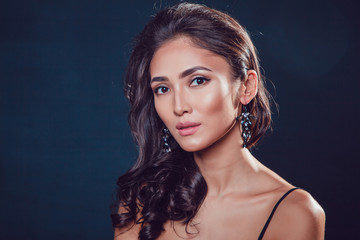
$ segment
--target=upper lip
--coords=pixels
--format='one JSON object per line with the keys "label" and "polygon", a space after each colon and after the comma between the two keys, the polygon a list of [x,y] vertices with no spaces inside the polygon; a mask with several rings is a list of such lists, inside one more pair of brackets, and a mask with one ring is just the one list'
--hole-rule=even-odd
{"label": "upper lip", "polygon": [[194,127],[200,125],[200,123],[190,122],[186,121],[188,122],[181,123],[183,122],[179,122],[176,126],[177,129],[181,129],[185,128]]}

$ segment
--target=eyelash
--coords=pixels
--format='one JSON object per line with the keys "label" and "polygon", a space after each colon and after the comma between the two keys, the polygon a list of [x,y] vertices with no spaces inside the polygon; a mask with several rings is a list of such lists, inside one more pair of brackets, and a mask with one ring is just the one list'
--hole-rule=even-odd
{"label": "eyelash", "polygon": [[[202,85],[209,81],[210,79],[203,77],[195,77],[195,78],[191,80],[190,86],[193,85],[194,82],[198,80],[200,80],[203,82],[196,84],[198,85],[194,85],[197,86]],[[164,86],[160,86],[156,88],[155,87],[154,92],[156,94],[164,94],[169,91],[169,88]],[[161,92],[163,93],[159,93],[159,90],[165,90],[163,91]]]}
{"label": "eyelash", "polygon": [[160,86],[154,89],[154,91],[155,94],[165,94],[163,93],[159,93],[159,90],[162,89],[164,90],[164,87],[167,91],[170,89],[164,86]]}
{"label": "eyelash", "polygon": [[191,85],[196,81],[198,80],[202,80],[202,83],[201,83],[196,86],[201,85],[205,84],[204,83],[209,81],[210,79],[203,77],[195,77],[191,82],[190,86]]}

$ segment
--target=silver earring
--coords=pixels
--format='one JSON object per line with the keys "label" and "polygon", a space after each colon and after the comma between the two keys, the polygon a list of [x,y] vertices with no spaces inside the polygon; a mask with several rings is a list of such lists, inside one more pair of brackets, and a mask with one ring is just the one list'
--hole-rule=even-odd
{"label": "silver earring", "polygon": [[251,118],[253,117],[250,113],[247,105],[242,105],[242,110],[241,115],[236,118],[236,120],[241,120],[242,131],[243,147],[244,148],[246,148],[248,142],[251,137],[251,127],[252,123],[250,119]]}
{"label": "silver earring", "polygon": [[164,128],[161,135],[163,140],[163,147],[162,151],[165,153],[171,152],[171,149],[169,145],[168,141],[171,135],[168,129],[169,128]]}

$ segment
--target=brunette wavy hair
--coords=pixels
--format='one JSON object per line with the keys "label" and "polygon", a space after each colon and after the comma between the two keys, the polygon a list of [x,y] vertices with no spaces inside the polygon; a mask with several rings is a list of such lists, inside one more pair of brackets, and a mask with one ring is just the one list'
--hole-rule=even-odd
{"label": "brunette wavy hair", "polygon": [[113,227],[125,231],[135,224],[141,224],[139,239],[156,239],[164,229],[163,224],[168,221],[179,221],[188,226],[198,211],[207,193],[207,185],[200,171],[193,158],[193,154],[183,150],[172,137],[169,141],[172,152],[164,152],[161,132],[165,126],[156,112],[154,105],[153,93],[150,86],[150,79],[149,66],[155,51],[161,47],[164,43],[180,36],[187,36],[195,46],[206,49],[224,57],[230,64],[235,81],[243,81],[249,69],[255,70],[259,76],[258,92],[255,98],[248,104],[248,108],[254,117],[251,130],[251,137],[247,145],[248,149],[253,147],[268,129],[271,121],[271,113],[269,103],[269,95],[264,85],[255,48],[247,32],[236,20],[224,13],[199,4],[182,3],[162,10],[151,19],[135,40],[135,45],[127,67],[125,82],[125,95],[129,99],[131,107],[128,119],[134,139],[139,149],[139,154],[136,162],[124,175],[120,176],[117,182],[118,187],[115,206],[117,212],[111,215]]}

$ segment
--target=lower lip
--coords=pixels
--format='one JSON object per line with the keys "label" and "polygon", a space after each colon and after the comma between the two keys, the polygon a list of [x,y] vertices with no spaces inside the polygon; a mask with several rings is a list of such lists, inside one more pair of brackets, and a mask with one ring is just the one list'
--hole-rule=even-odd
{"label": "lower lip", "polygon": [[178,130],[180,135],[182,136],[186,136],[194,134],[200,127],[200,125],[195,126],[181,129]]}

